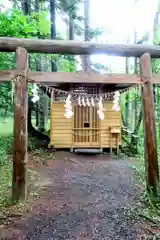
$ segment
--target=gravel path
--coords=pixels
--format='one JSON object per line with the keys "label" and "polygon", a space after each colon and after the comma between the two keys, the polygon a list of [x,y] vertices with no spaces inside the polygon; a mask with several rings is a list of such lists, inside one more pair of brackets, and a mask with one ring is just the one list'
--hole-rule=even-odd
{"label": "gravel path", "polygon": [[48,174],[51,183],[44,191],[43,195],[35,202],[32,208],[32,213],[30,213],[23,219],[19,221],[17,220],[12,228],[13,233],[11,238],[5,238],[7,239],[18,240],[22,239],[31,240],[59,240],[63,239],[72,240],[117,240],[132,240],[138,240],[140,233],[140,226],[136,219],[136,215],[126,216],[126,208],[129,208],[133,206],[139,196],[140,189],[134,184],[134,178],[132,169],[129,166],[127,161],[115,159],[110,159],[104,156],[100,157],[90,156],[91,157],[81,156],[77,156],[71,155],[71,157],[64,158],[63,160],[58,159],[53,161],[50,160],[50,166],[46,166],[45,170]]}

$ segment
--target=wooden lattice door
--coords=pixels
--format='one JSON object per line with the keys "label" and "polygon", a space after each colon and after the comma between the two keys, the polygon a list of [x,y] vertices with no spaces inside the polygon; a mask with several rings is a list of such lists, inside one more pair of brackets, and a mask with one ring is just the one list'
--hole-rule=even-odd
{"label": "wooden lattice door", "polygon": [[100,124],[97,112],[97,108],[95,107],[85,107],[76,105],[74,108],[74,115],[73,134],[73,146],[84,147],[90,147],[95,146],[99,147],[100,145]]}

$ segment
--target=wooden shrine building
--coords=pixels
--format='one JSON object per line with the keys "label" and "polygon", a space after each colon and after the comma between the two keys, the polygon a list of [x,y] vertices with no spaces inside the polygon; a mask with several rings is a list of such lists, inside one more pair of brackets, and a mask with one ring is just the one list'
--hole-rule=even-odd
{"label": "wooden shrine building", "polygon": [[[118,149],[121,142],[121,112],[113,110],[113,91],[119,90],[118,85],[112,84],[90,84],[92,83],[84,84],[76,83],[74,84],[68,84],[64,87],[69,92],[74,92],[86,95],[91,94],[97,96],[101,93],[104,93],[103,103],[104,111],[105,116],[103,120],[100,119],[97,112],[98,110],[97,104],[94,106],[87,106],[87,103],[85,101],[85,105],[81,104],[81,107],[77,102],[73,102],[73,116],[70,118],[66,118],[64,115],[65,109],[64,102],[61,98],[57,98],[55,93],[51,104],[50,121],[50,135],[51,143],[56,149],[61,148],[68,148],[72,150],[78,148],[98,148],[102,150],[104,148],[110,148],[111,152],[113,147]],[[92,82],[92,77],[89,81]],[[109,91],[112,92],[112,94],[109,94]]]}

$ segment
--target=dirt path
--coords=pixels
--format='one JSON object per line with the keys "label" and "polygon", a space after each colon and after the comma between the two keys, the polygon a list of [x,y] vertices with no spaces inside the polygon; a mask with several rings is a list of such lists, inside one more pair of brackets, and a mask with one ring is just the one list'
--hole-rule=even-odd
{"label": "dirt path", "polygon": [[133,172],[126,161],[120,160],[107,159],[107,157],[83,156],[78,156],[72,155],[61,160],[63,156],[59,155],[57,160],[47,162],[45,170],[50,179],[50,185],[44,191],[42,196],[33,203],[32,212],[27,213],[23,219],[18,219],[7,229],[8,233],[8,239],[17,240],[21,239],[32,240],[59,240],[63,239],[72,240],[111,240],[109,239],[118,240],[138,240],[140,235],[142,234],[140,224],[136,218],[136,214],[126,215],[126,208],[130,208],[135,204],[137,196],[139,198],[140,189],[134,183],[134,179]]}

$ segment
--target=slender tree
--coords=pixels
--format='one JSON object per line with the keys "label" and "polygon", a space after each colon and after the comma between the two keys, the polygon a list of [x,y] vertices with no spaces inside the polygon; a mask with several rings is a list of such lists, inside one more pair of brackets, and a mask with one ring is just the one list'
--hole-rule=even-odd
{"label": "slender tree", "polygon": [[[51,34],[51,39],[56,39],[56,1],[54,0],[50,0],[50,18],[51,26],[50,30]],[[57,67],[55,62],[51,59],[51,70],[52,72],[56,72],[57,71]]]}
{"label": "slender tree", "polygon": [[[85,41],[89,41],[90,40],[89,33],[89,8],[90,0],[85,0],[84,3],[84,39]],[[84,58],[84,69],[85,71],[90,70],[91,66],[90,61],[90,57],[89,55],[85,55]]]}

